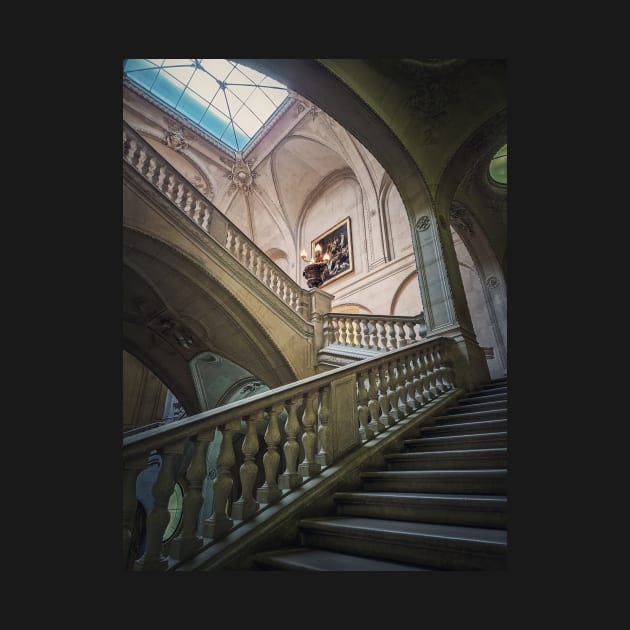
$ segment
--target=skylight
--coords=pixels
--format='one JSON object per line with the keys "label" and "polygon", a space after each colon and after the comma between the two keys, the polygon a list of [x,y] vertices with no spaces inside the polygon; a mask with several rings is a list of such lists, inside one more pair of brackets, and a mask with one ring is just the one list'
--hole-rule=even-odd
{"label": "skylight", "polygon": [[135,84],[141,87],[165,104],[174,109],[230,148],[241,152],[282,104],[288,94],[286,87],[269,77],[245,66],[223,59],[126,59],[124,65],[126,76]]}

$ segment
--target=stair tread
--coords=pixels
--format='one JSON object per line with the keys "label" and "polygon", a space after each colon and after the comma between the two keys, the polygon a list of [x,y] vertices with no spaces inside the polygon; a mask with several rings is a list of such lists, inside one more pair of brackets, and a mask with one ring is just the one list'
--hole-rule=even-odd
{"label": "stair tread", "polygon": [[507,468],[499,469],[468,469],[446,470],[413,470],[391,471],[387,470],[379,471],[370,471],[361,473],[361,478],[378,478],[384,476],[390,478],[399,477],[404,478],[418,476],[424,477],[425,476],[461,477],[467,475],[494,477],[492,476],[501,476],[507,474]]}
{"label": "stair tread", "polygon": [[428,425],[421,427],[421,430],[427,430],[436,429],[445,430],[451,427],[463,427],[472,429],[479,428],[483,426],[492,426],[488,423],[497,422],[506,423],[508,418],[496,418],[489,420],[481,420],[477,422],[459,422],[445,423],[437,425]]}
{"label": "stair tread", "polygon": [[301,519],[300,527],[304,529],[325,529],[331,531],[352,530],[357,533],[362,532],[369,536],[378,533],[409,537],[454,539],[497,545],[507,545],[507,531],[503,529],[496,529],[477,527],[394,520],[365,517],[345,516],[329,516],[325,517]]}
{"label": "stair tread", "polygon": [[472,433],[470,434],[460,433],[453,435],[429,437],[409,438],[404,440],[404,444],[415,444],[426,443],[430,444],[435,443],[439,443],[445,441],[464,441],[474,439],[479,439],[490,440],[500,438],[507,437],[507,431],[502,431],[498,432]]}
{"label": "stair tread", "polygon": [[447,414],[435,416],[433,419],[437,421],[437,420],[444,419],[452,420],[456,418],[460,418],[477,417],[481,419],[486,419],[490,417],[494,417],[501,412],[505,412],[507,418],[508,407],[491,410],[484,410],[465,412],[454,414]]}
{"label": "stair tread", "polygon": [[484,503],[490,502],[499,504],[507,503],[507,497],[499,495],[482,495],[460,494],[428,493],[383,492],[357,492],[338,492],[334,494],[334,499],[340,501],[355,499],[377,500],[397,502],[426,501],[465,502]]}
{"label": "stair tread", "polygon": [[256,560],[261,560],[268,564],[279,566],[293,570],[340,571],[426,571],[435,569],[360,556],[331,551],[323,549],[304,547],[300,547],[279,550],[257,554]]}
{"label": "stair tread", "polygon": [[488,454],[492,454],[507,453],[507,447],[490,447],[492,448],[474,449],[457,449],[437,451],[415,452],[404,452],[388,454],[384,456],[385,460],[400,458],[407,459],[424,458],[463,454],[470,455],[485,453]]}

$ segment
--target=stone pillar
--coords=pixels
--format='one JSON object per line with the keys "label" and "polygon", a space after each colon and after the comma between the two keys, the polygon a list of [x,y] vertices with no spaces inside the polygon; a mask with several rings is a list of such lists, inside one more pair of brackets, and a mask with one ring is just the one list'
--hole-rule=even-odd
{"label": "stone pillar", "polygon": [[311,312],[311,316],[310,320],[314,327],[313,353],[314,361],[313,367],[317,366],[317,352],[324,347],[326,341],[323,334],[323,316],[331,311],[331,304],[335,296],[317,288],[313,288],[308,291],[310,296]]}
{"label": "stone pillar", "polygon": [[416,256],[419,282],[427,329],[427,340],[440,336],[451,337],[456,341],[453,356],[459,386],[469,390],[489,381],[490,376],[486,361],[475,335],[452,239],[450,233],[448,219],[439,216],[430,208],[425,208],[417,215],[413,228],[413,243]]}

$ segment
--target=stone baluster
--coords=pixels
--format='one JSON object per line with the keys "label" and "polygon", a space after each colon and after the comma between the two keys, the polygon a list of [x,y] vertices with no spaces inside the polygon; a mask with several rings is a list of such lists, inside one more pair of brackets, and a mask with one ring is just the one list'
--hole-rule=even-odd
{"label": "stone baluster", "polygon": [[391,351],[397,349],[397,345],[396,334],[394,323],[392,320],[388,320],[387,323],[388,334],[387,349]]}
{"label": "stone baluster", "polygon": [[442,382],[441,375],[439,356],[437,351],[438,347],[438,343],[434,343],[431,349],[432,361],[432,370],[433,378],[436,390],[438,396],[445,392],[446,390]]}
{"label": "stone baluster", "polygon": [[395,368],[395,360],[387,362],[388,386],[388,391],[387,395],[390,408],[390,414],[395,421],[399,420],[402,416],[398,407],[398,401],[399,395],[397,387],[398,380]]}
{"label": "stone baluster", "polygon": [[183,499],[182,524],[181,532],[170,544],[169,553],[174,559],[183,560],[191,557],[203,544],[203,538],[197,535],[199,516],[203,503],[202,486],[207,473],[206,464],[206,455],[209,443],[214,439],[216,430],[214,427],[200,433],[192,439],[193,452],[187,471],[188,488]]}
{"label": "stone baluster", "polygon": [[209,518],[204,521],[203,533],[204,537],[217,539],[225,536],[232,528],[233,523],[232,518],[228,516],[231,494],[234,482],[232,475],[232,469],[236,460],[233,445],[233,434],[240,429],[240,418],[236,418],[220,428],[222,439],[217,460],[217,476],[213,484],[214,505],[213,512]]}
{"label": "stone baluster", "polygon": [[455,376],[455,372],[453,366],[453,362],[451,358],[451,349],[444,344],[441,348],[441,353],[443,365],[445,366],[445,378],[450,390],[456,388]]}
{"label": "stone baluster", "polygon": [[149,512],[146,522],[146,542],[145,553],[135,564],[135,570],[142,571],[165,571],[168,567],[168,559],[162,553],[164,532],[170,520],[170,513],[168,509],[168,504],[176,483],[175,472],[175,464],[183,452],[185,441],[183,440],[174,444],[166,446],[162,451],[162,464],[152,490],[154,502],[153,509]]}
{"label": "stone baluster", "polygon": [[203,216],[200,222],[200,225],[202,229],[206,232],[208,232],[210,219],[211,217],[211,212],[212,212],[204,203],[203,212]]}
{"label": "stone baluster", "polygon": [[374,319],[367,319],[367,347],[370,349],[377,349],[378,345],[376,339],[376,333],[375,335],[376,327]]}
{"label": "stone baluster", "polygon": [[377,333],[377,349],[384,352],[387,350],[387,345],[386,328],[384,322],[378,320],[376,321]]}
{"label": "stone baluster", "polygon": [[192,205],[195,200],[195,198],[193,194],[189,191],[187,191],[186,198],[182,208],[182,210],[186,215],[190,216],[191,210]]}
{"label": "stone baluster", "polygon": [[416,333],[413,321],[408,320],[404,322],[404,325],[408,339],[408,343],[413,343],[419,339],[416,337]]}
{"label": "stone baluster", "polygon": [[365,385],[365,381],[368,376],[367,372],[360,372],[357,376],[357,390],[358,412],[358,417],[360,425],[359,431],[362,441],[366,441],[370,440],[374,437],[374,433],[368,424],[369,413],[368,402],[368,393]]}
{"label": "stone baluster", "polygon": [[147,158],[147,155],[145,150],[141,148],[140,147],[138,154],[138,159],[135,167],[139,173],[144,174],[143,171],[144,165]]}
{"label": "stone baluster", "polygon": [[279,487],[282,489],[293,489],[299,487],[302,483],[302,477],[297,470],[297,463],[300,447],[297,438],[301,426],[297,418],[296,410],[300,402],[300,397],[291,400],[286,403],[288,414],[285,427],[286,440],[283,449],[285,457],[286,467],[285,472],[279,476]]}
{"label": "stone baluster", "polygon": [[126,570],[130,568],[129,562],[130,546],[132,535],[132,528],[137,506],[136,489],[136,484],[138,475],[147,465],[146,457],[129,460],[124,462],[123,473],[123,566]]}
{"label": "stone baluster", "polygon": [[276,272],[276,274],[275,272],[276,281],[274,289],[274,293],[281,299],[282,299],[282,282],[283,280],[280,274]]}
{"label": "stone baluster", "polygon": [[380,409],[378,399],[378,388],[376,382],[376,377],[377,369],[373,367],[369,369],[368,380],[368,409],[370,413],[370,421],[368,425],[374,434],[380,433],[385,429],[385,425],[380,421],[379,414]]}
{"label": "stone baluster", "polygon": [[164,192],[167,197],[171,200],[173,199],[174,189],[176,182],[176,180],[173,175],[169,173],[168,176],[166,189]]}
{"label": "stone baluster", "polygon": [[426,347],[419,352],[419,360],[418,358],[419,366],[421,371],[420,376],[421,385],[422,389],[422,397],[425,404],[431,401],[432,397],[430,392],[429,385],[428,376],[426,368]]}
{"label": "stone baluster", "polygon": [[404,388],[405,402],[408,414],[416,409],[417,405],[413,394],[414,390],[412,369],[409,366],[408,362],[410,355],[407,355],[401,359],[402,372],[404,376]]}
{"label": "stone baluster", "polygon": [[352,326],[351,321],[346,316],[341,319],[341,330],[342,342],[344,346],[352,345]]}
{"label": "stone baluster", "polygon": [[246,416],[246,421],[247,427],[245,437],[242,444],[242,450],[244,457],[244,461],[239,470],[242,491],[241,496],[233,505],[231,512],[232,518],[236,520],[247,520],[253,516],[259,508],[259,504],[254,497],[254,485],[257,477],[258,469],[255,459],[255,457],[259,449],[259,443],[256,428],[258,422],[262,421],[264,410],[262,409]]}
{"label": "stone baluster", "polygon": [[426,380],[429,391],[430,397],[433,399],[437,397],[438,393],[435,387],[433,368],[433,363],[432,354],[430,348],[427,348],[424,355],[425,363]]}
{"label": "stone baluster", "polygon": [[420,408],[424,405],[422,394],[422,384],[420,378],[420,369],[418,365],[417,358],[418,354],[417,351],[413,351],[410,358],[410,366],[412,377],[412,381],[413,385],[412,394],[415,401],[415,410]]}
{"label": "stone baluster", "polygon": [[397,325],[398,331],[397,348],[400,349],[407,345],[407,341],[405,335],[404,322],[396,322],[396,327]]}
{"label": "stone baluster", "polygon": [[361,344],[360,344],[362,348],[369,349],[370,345],[370,327],[367,318],[363,318],[360,320],[361,334]]}
{"label": "stone baluster", "polygon": [[181,202],[184,192],[184,186],[182,182],[178,182],[177,184],[174,201],[172,202],[178,207],[180,207]]}
{"label": "stone baluster", "polygon": [[448,362],[445,350],[445,345],[441,342],[436,346],[438,359],[439,369],[439,373],[444,391],[448,391],[453,388],[451,383],[449,379],[449,371]]}
{"label": "stone baluster", "polygon": [[329,326],[329,345],[336,344],[338,341],[338,321],[336,316],[330,313],[329,318],[330,323]]}
{"label": "stone baluster", "polygon": [[391,414],[387,391],[387,380],[386,375],[387,371],[387,367],[385,363],[378,365],[379,389],[379,405],[381,409],[380,422],[383,426],[391,426],[395,423],[395,419]]}
{"label": "stone baluster", "polygon": [[158,170],[158,175],[156,183],[156,186],[158,190],[162,191],[164,187],[164,183],[166,176],[167,172],[165,167],[161,164]]}
{"label": "stone baluster", "polygon": [[326,385],[321,390],[321,397],[319,411],[319,428],[318,433],[319,451],[316,457],[316,462],[322,466],[327,466],[331,464],[330,457],[328,452],[329,436],[330,399],[331,390],[330,385]]}
{"label": "stone baluster", "polygon": [[234,239],[234,234],[228,225],[226,232],[226,237],[225,248],[228,252],[233,253]]}
{"label": "stone baluster", "polygon": [[327,313],[322,319],[322,325],[323,343],[324,347],[331,345],[332,341],[332,333],[330,317]]}
{"label": "stone baluster", "polygon": [[321,466],[316,462],[315,457],[317,435],[315,426],[317,418],[313,405],[317,403],[318,393],[317,389],[306,393],[305,406],[302,419],[302,423],[304,430],[302,437],[302,443],[304,450],[304,460],[298,465],[298,472],[304,477],[308,477],[313,476],[320,472]]}
{"label": "stone baluster", "polygon": [[284,404],[278,403],[271,407],[269,415],[269,422],[264,437],[267,448],[263,458],[263,465],[265,473],[265,481],[261,487],[257,490],[257,500],[261,503],[272,504],[277,502],[282,495],[277,482],[278,470],[280,462],[280,456],[278,448],[281,437],[278,420],[278,415],[284,411]]}
{"label": "stone baluster", "polygon": [[157,168],[157,162],[153,156],[149,160],[149,164],[147,172],[145,177],[149,182],[153,184],[154,182],[155,172]]}
{"label": "stone baluster", "polygon": [[396,390],[397,394],[397,406],[401,418],[409,414],[414,409],[407,404],[407,396],[408,386],[406,382],[406,373],[403,367],[403,359],[399,356],[396,360],[397,386]]}

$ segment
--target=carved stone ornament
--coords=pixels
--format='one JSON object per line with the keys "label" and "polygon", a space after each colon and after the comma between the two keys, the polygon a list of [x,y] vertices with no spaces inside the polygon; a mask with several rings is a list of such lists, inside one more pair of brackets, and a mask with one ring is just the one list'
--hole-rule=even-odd
{"label": "carved stone ornament", "polygon": [[449,215],[450,217],[450,221],[454,228],[465,232],[473,236],[473,222],[467,209],[463,206],[457,204],[453,204],[450,209]]}
{"label": "carved stone ornament", "polygon": [[240,158],[236,158],[236,160],[230,160],[222,158],[223,162],[230,167],[231,172],[225,176],[232,182],[229,189],[231,193],[236,188],[248,196],[254,186],[254,180],[258,175],[252,168],[255,162],[254,158],[246,161]]}
{"label": "carved stone ornament", "polygon": [[168,317],[162,317],[150,323],[150,327],[158,332],[172,344],[174,342],[181,347],[188,350],[195,342],[192,333],[183,325]]}
{"label": "carved stone ornament", "polygon": [[189,146],[187,133],[181,125],[172,121],[168,121],[168,130],[165,131],[165,141],[166,145],[178,152],[181,152]]}
{"label": "carved stone ornament", "polygon": [[488,287],[488,288],[493,289],[497,287],[498,287],[499,283],[498,279],[494,276],[490,276],[489,278],[488,276],[486,283]]}
{"label": "carved stone ornament", "polygon": [[428,215],[422,215],[424,216],[420,217],[416,224],[416,230],[419,232],[424,231],[428,229],[430,224],[430,219]]}

